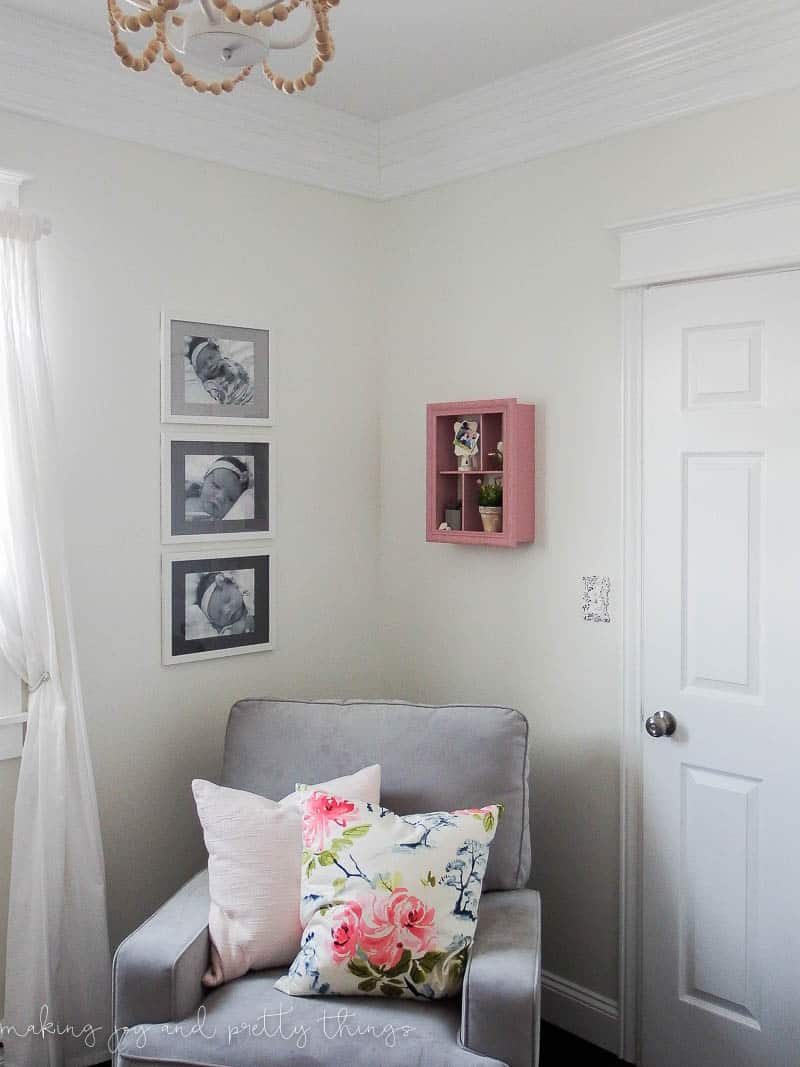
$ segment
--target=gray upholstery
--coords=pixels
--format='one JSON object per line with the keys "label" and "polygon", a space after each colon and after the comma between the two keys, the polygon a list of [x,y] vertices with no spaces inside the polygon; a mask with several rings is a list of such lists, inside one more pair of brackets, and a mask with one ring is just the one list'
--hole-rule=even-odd
{"label": "gray upholstery", "polygon": [[324,780],[378,761],[383,767],[382,801],[399,813],[478,806],[499,801],[506,809],[490,854],[489,873],[499,892],[485,892],[480,904],[478,926],[461,998],[432,1003],[367,997],[290,998],[274,990],[274,983],[281,971],[251,973],[209,993],[200,984],[209,957],[207,873],[196,876],[120,945],[114,960],[113,996],[117,1067],[388,1067],[533,1067],[538,1053],[540,978],[539,894],[522,888],[529,874],[527,726],[521,715],[507,708],[439,707],[390,704],[241,701],[232,709],[227,733],[223,783],[276,798],[293,790],[298,767],[308,780]]}
{"label": "gray upholstery", "polygon": [[195,1011],[203,997],[201,978],[208,964],[209,952],[208,920],[209,914],[208,873],[204,870],[192,879],[119,946],[115,955],[112,976],[114,1025],[116,1029],[142,1023],[178,1018]]}
{"label": "gray upholstery", "polygon": [[277,799],[295,789],[297,769],[302,767],[309,782],[329,780],[373,763],[381,763],[381,802],[400,815],[502,803],[505,809],[492,845],[484,890],[523,888],[530,877],[528,722],[518,711],[504,707],[436,706],[357,702],[309,702],[242,700],[232,708],[226,737],[222,784]]}
{"label": "gray upholstery", "polygon": [[[273,989],[281,970],[251,973],[209,994],[205,1001],[206,1014],[201,1033],[195,1012],[180,1021],[181,1034],[174,1025],[167,1033],[161,1026],[136,1028],[125,1035],[120,1046],[121,1064],[199,1064],[215,1067],[397,1067],[505,1067],[504,1061],[476,1056],[458,1045],[460,1007],[456,1000],[428,1004],[371,997],[290,998]],[[347,1022],[339,1028],[337,1013],[348,1012]],[[358,1034],[349,1035],[343,1027],[359,1028]],[[328,1021],[322,1021],[324,1011]]]}
{"label": "gray upholstery", "polygon": [[481,1055],[501,1057],[510,1067],[530,1067],[538,1054],[541,963],[540,946],[540,896],[533,889],[485,894],[481,899],[475,940],[465,976],[462,998],[461,1038],[464,1045]]}

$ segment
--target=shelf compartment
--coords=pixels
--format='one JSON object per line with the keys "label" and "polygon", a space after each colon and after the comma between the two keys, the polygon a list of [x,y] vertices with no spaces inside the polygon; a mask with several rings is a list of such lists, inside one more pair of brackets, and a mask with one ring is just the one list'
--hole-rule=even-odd
{"label": "shelf compartment", "polygon": [[461,490],[460,479],[450,477],[446,474],[440,474],[437,480],[436,495],[438,511],[441,515],[436,525],[438,526],[441,522],[445,521],[445,513],[446,509],[459,503],[461,499]]}
{"label": "shelf compartment", "polygon": [[505,446],[503,426],[503,413],[487,413],[482,416],[481,425],[480,451],[481,459],[480,464],[482,469],[488,473],[497,472],[502,472],[503,468],[496,453],[498,442],[503,441]]}
{"label": "shelf compartment", "polygon": [[464,532],[484,532],[478,508],[478,490],[477,479],[469,475],[464,475],[462,481],[462,528]]}

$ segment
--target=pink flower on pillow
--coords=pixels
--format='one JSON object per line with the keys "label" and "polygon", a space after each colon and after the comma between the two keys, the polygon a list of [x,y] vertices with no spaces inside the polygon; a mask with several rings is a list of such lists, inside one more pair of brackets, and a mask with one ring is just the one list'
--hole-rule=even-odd
{"label": "pink flower on pillow", "polygon": [[457,809],[451,814],[458,815],[484,815],[488,813],[493,813],[492,806],[486,806],[481,808]]}
{"label": "pink flower on pillow", "polygon": [[338,964],[353,958],[362,936],[362,907],[358,902],[354,901],[338,906],[331,914],[330,919],[331,923],[332,953],[333,960]]}
{"label": "pink flower on pillow", "polygon": [[331,824],[342,829],[355,818],[355,804],[320,791],[314,791],[304,804],[303,825],[303,843],[306,848],[316,852],[324,851],[327,838],[331,832]]}
{"label": "pink flower on pillow", "polygon": [[371,923],[364,919],[361,943],[372,965],[390,968],[395,966],[400,960],[404,950],[409,949],[415,957],[434,948],[436,942],[435,911],[405,889],[401,888],[393,891],[388,897],[374,896]]}

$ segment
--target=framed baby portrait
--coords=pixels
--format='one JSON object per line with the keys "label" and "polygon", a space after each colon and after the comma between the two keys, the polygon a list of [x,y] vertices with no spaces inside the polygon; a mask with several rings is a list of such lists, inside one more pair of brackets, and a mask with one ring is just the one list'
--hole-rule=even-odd
{"label": "framed baby portrait", "polygon": [[229,553],[164,553],[162,559],[163,663],[167,665],[238,654],[267,651],[274,647],[274,635],[271,554],[267,549]]}
{"label": "framed baby portrait", "polygon": [[227,324],[223,321],[199,321],[164,311],[162,315],[162,418],[164,422],[184,423],[189,422],[215,425],[270,426],[273,420],[272,360],[270,331],[266,328]]}
{"label": "framed baby portrait", "polygon": [[187,431],[162,433],[162,539],[164,543],[233,540],[272,536],[274,524],[274,445],[266,439],[245,439],[231,431]]}

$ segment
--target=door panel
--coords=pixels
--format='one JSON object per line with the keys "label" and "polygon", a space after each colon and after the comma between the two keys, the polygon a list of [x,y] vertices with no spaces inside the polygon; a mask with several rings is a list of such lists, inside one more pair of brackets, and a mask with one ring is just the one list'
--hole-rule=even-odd
{"label": "door panel", "polygon": [[683,843],[681,901],[681,1000],[712,1011],[720,1009],[729,1011],[740,1020],[756,1026],[759,1013],[756,939],[758,827],[758,781],[709,769],[683,765],[682,770],[683,809],[681,834]]}
{"label": "door panel", "polygon": [[670,737],[644,739],[642,1061],[646,1067],[800,1067],[800,825],[800,745],[795,725],[800,709],[800,646],[797,641],[800,581],[800,272],[781,273],[649,289],[645,299],[643,461],[643,719],[663,708],[675,715],[678,730]]}
{"label": "door panel", "polygon": [[683,605],[682,616],[683,642],[683,686],[721,694],[753,695],[758,692],[760,649],[759,615],[761,558],[760,553],[761,504],[760,483],[762,455],[701,453],[684,455],[683,490]]}

